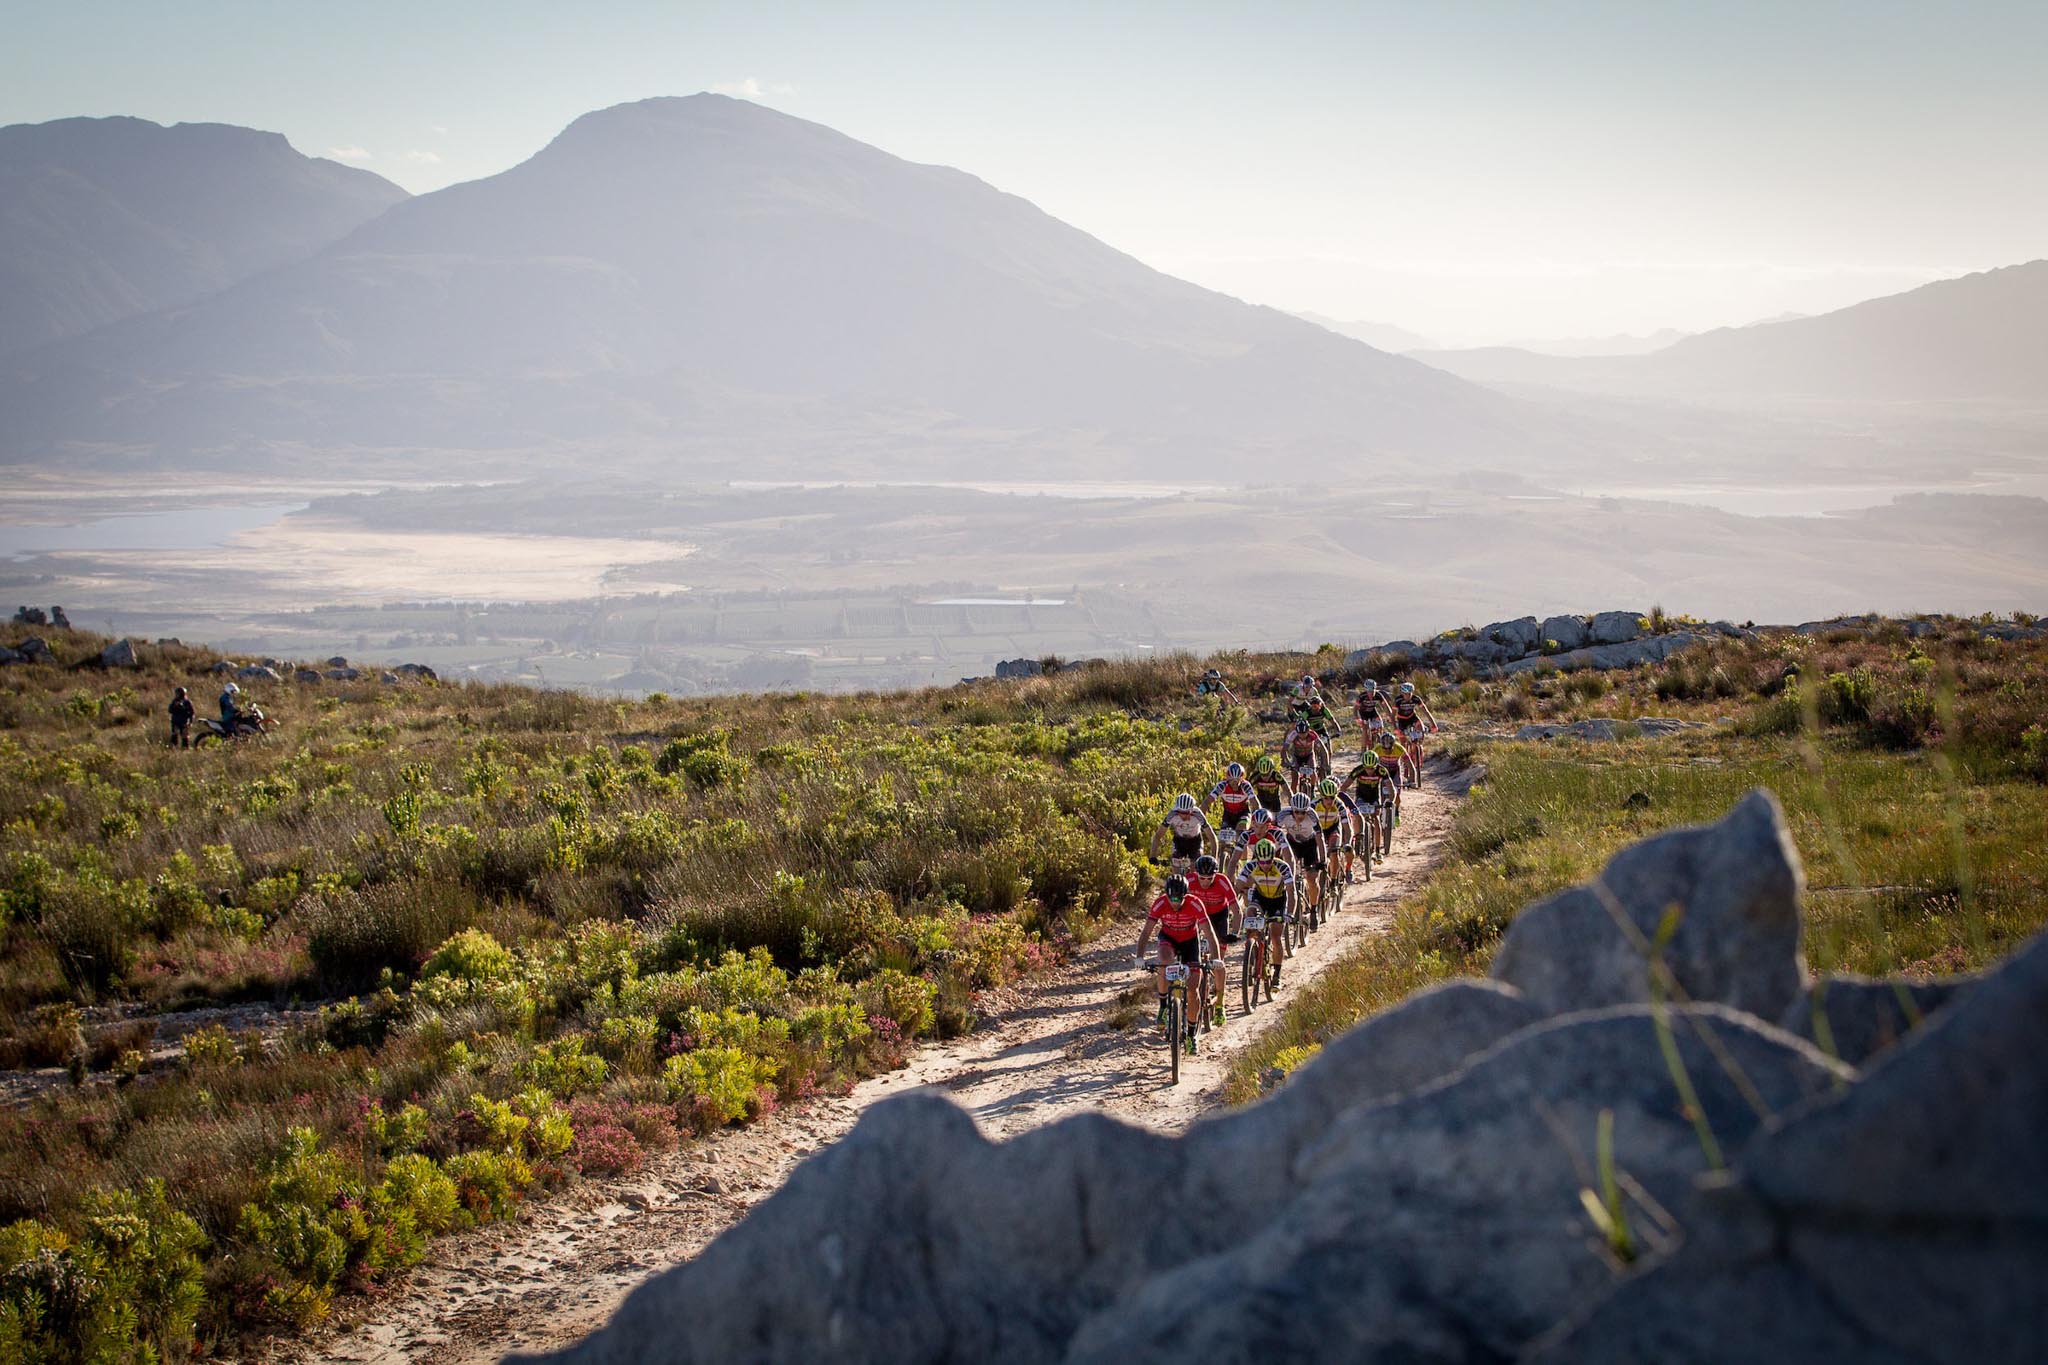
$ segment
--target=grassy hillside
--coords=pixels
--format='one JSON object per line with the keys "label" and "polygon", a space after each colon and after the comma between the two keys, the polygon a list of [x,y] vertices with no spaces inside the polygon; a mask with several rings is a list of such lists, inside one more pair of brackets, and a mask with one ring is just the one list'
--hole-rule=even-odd
{"label": "grassy hillside", "polygon": [[[1522,675],[1505,684],[1474,679],[1440,692],[1431,704],[1459,730],[1458,754],[1486,768],[1459,814],[1447,860],[1422,891],[1397,908],[1393,928],[1290,1000],[1281,1024],[1236,1063],[1229,1092],[1236,1101],[1255,1097],[1272,1070],[1297,1067],[1325,1040],[1418,987],[1457,974],[1483,972],[1511,916],[1534,899],[1591,877],[1618,848],[1668,826],[1718,819],[1747,789],[1766,785],[1779,796],[1806,867],[1806,956],[1814,970],[1933,975],[1971,970],[1995,960],[2048,920],[2048,642],[1998,640],[1961,621],[1914,639],[1899,622],[1877,622],[1810,637],[1786,632],[1751,641],[1715,641],[1659,665],[1618,674]],[[1626,737],[1614,742],[1511,739],[1522,723],[1652,716],[1692,719],[1701,726],[1664,738]]]}
{"label": "grassy hillside", "polygon": [[208,710],[219,687],[204,651],[150,651],[141,671],[99,670],[97,638],[58,635],[59,663],[0,672],[0,1046],[13,1100],[0,1119],[0,1266],[41,1265],[77,1292],[0,1279],[0,1359],[66,1339],[176,1343],[252,1326],[291,1328],[420,1258],[433,1234],[509,1215],[522,1198],[578,1175],[630,1170],[650,1151],[898,1063],[912,1039],[971,1028],[975,994],[1058,954],[1149,876],[1138,853],[1171,797],[1245,751],[1244,714],[1192,699],[1189,660],[1102,666],[1026,682],[884,696],[783,696],[621,704],[512,687],[245,683],[282,728],[266,740],[183,751],[166,747],[163,707],[181,681]]}

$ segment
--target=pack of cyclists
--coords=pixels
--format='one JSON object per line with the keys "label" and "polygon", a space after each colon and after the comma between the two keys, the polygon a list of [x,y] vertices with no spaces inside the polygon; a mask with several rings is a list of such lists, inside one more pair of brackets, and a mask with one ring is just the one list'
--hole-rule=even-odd
{"label": "pack of cyclists", "polygon": [[[1240,982],[1249,1003],[1278,986],[1290,948],[1290,932],[1323,901],[1327,882],[1341,888],[1389,854],[1404,788],[1420,786],[1423,738],[1437,729],[1436,719],[1410,682],[1388,690],[1366,679],[1353,706],[1360,729],[1360,760],[1339,778],[1333,770],[1340,725],[1312,675],[1304,675],[1292,688],[1287,727],[1275,751],[1260,754],[1249,769],[1233,761],[1203,797],[1181,792],[1153,836],[1150,852],[1156,862],[1171,840],[1170,874],[1148,910],[1135,951],[1135,966],[1153,968],[1161,1024],[1168,1019],[1169,966],[1184,964],[1191,980],[1183,1046],[1193,1054],[1202,1027],[1223,1024],[1229,973],[1227,946],[1257,938],[1245,962],[1259,961],[1260,982]],[[1221,676],[1211,669],[1202,681],[1221,689]]]}

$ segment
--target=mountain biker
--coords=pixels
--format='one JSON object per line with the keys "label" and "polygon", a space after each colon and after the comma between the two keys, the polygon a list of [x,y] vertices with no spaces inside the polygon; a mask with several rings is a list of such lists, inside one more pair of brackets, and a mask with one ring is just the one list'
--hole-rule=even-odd
{"label": "mountain biker", "polygon": [[1312,907],[1320,898],[1322,872],[1327,861],[1327,845],[1312,806],[1312,799],[1308,791],[1297,791],[1291,796],[1289,807],[1277,817],[1276,823],[1291,849],[1303,884],[1303,892]]}
{"label": "mountain biker", "polygon": [[1333,750],[1338,740],[1339,723],[1336,716],[1328,707],[1323,697],[1319,693],[1311,696],[1305,704],[1296,724],[1315,730]]}
{"label": "mountain biker", "polygon": [[1330,746],[1320,733],[1305,719],[1295,723],[1282,740],[1281,747],[1291,785],[1297,791],[1303,791],[1331,770]]}
{"label": "mountain biker", "polygon": [[1411,752],[1409,779],[1409,785],[1421,787],[1421,747],[1425,718],[1428,731],[1434,733],[1438,728],[1436,719],[1425,701],[1418,694],[1413,683],[1403,681],[1393,700],[1394,721],[1401,739]]}
{"label": "mountain biker", "polygon": [[1392,729],[1383,730],[1371,751],[1379,760],[1388,775],[1388,784],[1392,789],[1392,814],[1397,824],[1399,818],[1403,780],[1403,766],[1408,753]]}
{"label": "mountain biker", "polygon": [[[1232,944],[1238,942],[1237,922],[1241,914],[1238,897],[1230,879],[1220,874],[1217,860],[1208,854],[1196,860],[1190,884],[1190,895],[1202,902],[1207,910],[1214,938],[1221,944]],[[1219,951],[1211,995],[1214,1024],[1224,1024],[1224,996],[1227,989],[1227,956]]]}
{"label": "mountain biker", "polygon": [[[1341,784],[1347,795],[1351,796],[1360,818],[1358,832],[1362,838],[1372,832],[1370,827],[1382,819],[1391,822],[1393,815],[1391,807],[1395,788],[1394,780],[1380,759],[1376,749],[1366,748],[1359,764],[1347,774]],[[1365,855],[1370,859],[1378,852],[1368,841]]]}
{"label": "mountain biker", "polygon": [[1354,709],[1363,733],[1363,743],[1368,746],[1373,742],[1392,714],[1385,694],[1381,691],[1376,680],[1366,678],[1356,700]]}
{"label": "mountain biker", "polygon": [[1205,807],[1214,806],[1220,809],[1215,825],[1219,839],[1232,860],[1242,857],[1245,830],[1258,797],[1241,763],[1233,762],[1227,766],[1223,779],[1210,789]]}
{"label": "mountain biker", "polygon": [[1197,697],[1219,695],[1238,705],[1238,700],[1227,684],[1220,670],[1212,667],[1207,669],[1196,682],[1194,692]]}
{"label": "mountain biker", "polygon": [[1354,809],[1334,778],[1326,777],[1318,784],[1317,794],[1311,805],[1327,846],[1335,860],[1334,870],[1344,882],[1349,880],[1351,847],[1354,833]]}
{"label": "mountain biker", "polygon": [[[1177,874],[1167,877],[1164,888],[1149,908],[1135,952],[1136,965],[1143,968],[1148,944],[1156,929],[1159,936],[1155,976],[1159,1005],[1158,1021],[1165,1022],[1167,1005],[1166,966],[1176,961],[1193,968],[1198,990],[1194,997],[1198,1006],[1205,1004],[1207,977],[1200,964],[1203,949],[1218,961],[1224,956],[1216,939],[1205,903],[1191,894],[1188,879]],[[1195,1012],[1191,1010],[1186,1030],[1188,1052],[1195,1051]]]}
{"label": "mountain biker", "polygon": [[1262,809],[1276,814],[1283,808],[1286,791],[1286,781],[1273,754],[1263,754],[1257,760],[1250,780],[1259,805]]}
{"label": "mountain biker", "polygon": [[1192,794],[1184,792],[1176,796],[1172,809],[1156,831],[1151,842],[1149,857],[1158,860],[1162,839],[1171,834],[1173,855],[1175,862],[1190,862],[1208,852],[1214,852],[1220,847],[1216,832]]}
{"label": "mountain biker", "polygon": [[1263,932],[1269,968],[1277,985],[1280,964],[1285,958],[1285,918],[1289,910],[1295,883],[1293,870],[1271,838],[1262,838],[1254,844],[1250,856],[1239,870],[1235,887],[1246,896],[1246,911],[1265,916],[1268,926]]}

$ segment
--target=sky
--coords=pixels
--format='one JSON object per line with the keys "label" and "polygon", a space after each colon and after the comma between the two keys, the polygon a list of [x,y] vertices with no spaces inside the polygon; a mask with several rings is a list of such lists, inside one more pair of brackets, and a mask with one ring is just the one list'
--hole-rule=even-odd
{"label": "sky", "polygon": [[652,0],[360,0],[319,6],[270,0],[0,0],[0,124],[89,114],[235,123],[283,132],[300,150],[365,166],[418,193],[500,171],[534,153],[579,113],[635,99],[709,89],[754,99],[913,159],[961,167],[1161,269],[1259,303],[1405,327],[1446,345],[1691,329],[1825,310],[1954,274],[2048,256],[2048,5],[2038,0],[1715,0],[1711,3],[1490,0],[1210,3],[681,3]]}

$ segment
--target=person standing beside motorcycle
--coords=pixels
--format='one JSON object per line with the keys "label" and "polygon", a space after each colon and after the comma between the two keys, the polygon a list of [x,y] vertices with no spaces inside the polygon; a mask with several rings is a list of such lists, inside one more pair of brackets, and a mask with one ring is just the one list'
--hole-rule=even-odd
{"label": "person standing beside motorcycle", "polygon": [[175,689],[174,696],[168,707],[171,729],[171,742],[174,748],[191,748],[190,727],[196,712],[186,687],[180,686]]}

